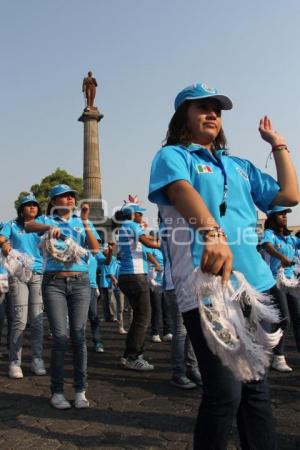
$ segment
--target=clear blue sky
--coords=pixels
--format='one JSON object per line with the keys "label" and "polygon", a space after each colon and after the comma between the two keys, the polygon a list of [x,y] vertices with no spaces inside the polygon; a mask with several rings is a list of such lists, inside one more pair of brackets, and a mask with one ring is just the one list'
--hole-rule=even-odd
{"label": "clear blue sky", "polygon": [[[82,79],[88,70],[92,70],[99,84],[96,103],[105,116],[100,125],[103,195],[111,209],[127,197],[128,193],[138,194],[148,208],[150,217],[156,215],[155,208],[146,202],[150,164],[164,137],[169,120],[173,112],[174,97],[181,88],[198,81],[206,83],[231,97],[234,103],[234,110],[224,113],[224,126],[232,154],[250,159],[263,170],[269,150],[268,145],[261,140],[257,130],[259,118],[265,114],[270,115],[277,129],[287,137],[294,161],[299,173],[300,87],[299,78],[300,4],[298,0],[270,1],[216,0],[212,2],[197,0],[67,0],[13,0],[9,2],[0,0],[1,92],[0,112],[1,116],[1,175],[2,189],[0,219],[5,220],[14,217],[13,203],[20,191],[25,190],[60,166],[76,176],[82,176],[83,128],[78,119],[84,106],[81,90]],[[289,224],[300,224],[300,206],[290,216]],[[270,161],[267,171],[274,174],[274,162]]]}

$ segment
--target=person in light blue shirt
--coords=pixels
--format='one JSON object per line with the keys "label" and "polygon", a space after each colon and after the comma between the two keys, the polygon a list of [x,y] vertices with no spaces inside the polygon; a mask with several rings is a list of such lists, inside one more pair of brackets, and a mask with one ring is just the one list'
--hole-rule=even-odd
{"label": "person in light blue shirt", "polygon": [[[58,260],[55,256],[56,249],[52,249],[52,253],[45,259],[45,270],[42,287],[43,297],[51,332],[53,336],[51,359],[51,397],[50,402],[52,406],[58,409],[67,409],[71,407],[70,403],[64,396],[64,358],[68,343],[68,330],[66,317],[69,316],[69,328],[74,360],[74,373],[75,407],[80,409],[89,407],[89,402],[85,395],[87,384],[87,357],[86,336],[85,332],[90,302],[90,286],[88,270],[88,252],[80,258],[78,263],[70,263]],[[74,214],[76,206],[76,191],[66,184],[58,184],[51,189],[49,195],[50,199],[47,211],[47,216],[41,216],[35,221],[26,224],[26,231],[42,233],[50,232],[51,236],[57,240],[58,246],[64,248],[65,244],[64,240],[58,241],[62,237],[70,237],[81,247],[90,249],[91,252],[96,253],[100,250],[98,242],[99,236],[89,219],[89,205],[85,202],[81,202],[81,212],[79,217]]]}
{"label": "person in light blue shirt", "polygon": [[[8,286],[8,277],[7,270],[3,267],[3,260],[0,264],[0,322],[0,343],[1,345],[2,334],[5,318],[7,318],[7,349],[9,349],[9,345],[11,325],[11,321],[9,305]],[[1,222],[0,221],[0,234],[5,223]],[[0,360],[2,357],[2,353],[0,350]]]}
{"label": "person in light blue shirt", "polygon": [[[128,333],[124,327],[124,318],[125,298],[123,293],[119,287],[119,282],[120,262],[118,257],[113,257],[112,261],[109,267],[110,267],[108,277],[110,277],[112,284],[113,295],[114,295],[116,302],[116,312],[118,327],[118,333],[122,335]],[[128,304],[128,306],[132,312],[131,308]]]}
{"label": "person in light blue shirt", "polygon": [[43,266],[43,262],[41,252],[39,248],[40,238],[37,233],[27,234],[25,230],[25,223],[33,220],[40,216],[41,212],[38,202],[33,194],[29,194],[21,197],[17,213],[17,219],[5,223],[0,233],[0,242],[4,256],[8,255],[12,248],[33,258],[32,268],[32,276],[28,282],[22,281],[15,276],[9,277],[9,281],[10,315],[12,320],[10,334],[9,357],[9,368],[8,372],[10,378],[23,378],[23,374],[21,366],[22,344],[28,318],[30,323],[32,355],[31,371],[37,375],[45,375],[46,373],[42,356],[43,350],[43,301],[41,293],[41,289]]}
{"label": "person in light blue shirt", "polygon": [[[162,288],[164,269],[164,257],[161,249],[147,249],[147,256],[151,255],[159,265],[159,270],[157,270],[154,264],[148,261],[149,267],[149,281],[150,291],[151,313],[151,341],[157,343],[161,342],[160,331],[161,321],[163,325],[163,336],[162,340],[169,343],[172,339],[172,322],[170,309],[170,305],[168,301],[168,297],[165,296]],[[158,243],[158,234],[150,231],[150,236]],[[152,275],[156,278],[151,279]]]}
{"label": "person in light blue shirt", "polygon": [[[268,211],[264,234],[261,241],[264,250],[270,257],[270,267],[275,280],[276,279],[280,268],[284,268],[284,275],[289,280],[297,278],[293,268],[295,268],[294,261],[300,248],[300,239],[293,235],[287,226],[287,216],[292,210],[284,206],[277,205]],[[300,289],[295,287],[281,286],[276,297],[276,302],[281,314],[282,319],[280,326],[284,332],[279,344],[275,347],[272,367],[281,372],[291,372],[292,368],[287,364],[284,349],[290,322],[292,322],[297,349],[300,351]]]}
{"label": "person in light blue shirt", "polygon": [[92,337],[94,345],[94,351],[97,353],[102,353],[104,350],[103,341],[102,343],[100,324],[100,319],[98,313],[98,308],[99,288],[97,282],[97,273],[98,261],[102,266],[107,258],[100,252],[94,255],[90,252],[88,264],[89,272],[89,276],[91,291],[91,298],[88,313],[88,317],[90,324],[92,333]]}
{"label": "person in light blue shirt", "polygon": [[134,203],[126,203],[119,212],[120,225],[117,236],[118,240],[118,253],[120,260],[120,266],[118,283],[121,290],[127,297],[133,312],[133,318],[126,339],[126,346],[121,363],[125,368],[140,371],[146,371],[153,370],[155,367],[143,358],[143,351],[146,334],[150,319],[150,297],[147,276],[148,271],[147,254],[144,246],[152,248],[159,248],[159,245],[146,236],[144,230],[141,225],[143,216],[145,209],[139,205]]}
{"label": "person in light blue shirt", "polygon": [[[123,318],[124,308],[124,296],[118,287],[118,280],[120,264],[116,257],[117,256],[112,256],[109,265],[102,265],[100,269],[99,283],[101,291],[101,299],[103,307],[104,320],[110,322],[116,322],[118,325],[118,330],[119,334],[125,334]],[[115,249],[115,242],[110,241],[102,247],[104,248],[103,252],[106,254],[108,246]]]}
{"label": "person in light blue shirt", "polygon": [[236,415],[243,448],[275,449],[276,440],[266,378],[250,383],[241,383],[235,377],[210,350],[203,335],[197,301],[187,281],[194,269],[200,266],[203,272],[221,276],[223,284],[229,280],[232,269],[243,273],[249,283],[259,291],[269,291],[275,284],[271,271],[256,250],[257,241],[256,228],[256,207],[266,212],[272,204],[294,205],[300,202],[296,172],[292,164],[285,139],[274,130],[270,119],[266,116],[259,121],[260,136],[271,145],[278,174],[278,181],[258,169],[249,161],[230,155],[226,147],[226,139],[222,126],[221,111],[233,108],[231,99],[204,84],[197,83],[180,91],[175,100],[175,112],[169,124],[165,145],[156,154],[152,163],[149,192],[149,200],[158,205],[159,213],[164,229],[177,301],[195,352],[203,381],[203,394],[194,434],[194,448],[205,450],[226,448],[233,419]]}

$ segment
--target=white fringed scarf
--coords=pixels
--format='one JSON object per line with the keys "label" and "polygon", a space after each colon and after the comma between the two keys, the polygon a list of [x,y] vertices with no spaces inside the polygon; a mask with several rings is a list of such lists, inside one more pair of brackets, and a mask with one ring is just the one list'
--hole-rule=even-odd
{"label": "white fringed scarf", "polygon": [[298,271],[294,270],[295,274],[296,275],[292,278],[287,278],[284,272],[284,268],[281,267],[278,272],[278,274],[276,280],[276,284],[279,289],[282,287],[300,288],[300,279],[296,276]]}
{"label": "white fringed scarf", "polygon": [[19,252],[18,250],[12,249],[9,253],[7,257],[3,257],[3,265],[11,277],[17,277],[21,281],[27,283],[31,279],[32,275],[32,267],[34,260],[34,258],[24,253]]}
{"label": "white fringed scarf", "polygon": [[0,275],[0,294],[4,294],[8,292],[9,288],[8,281],[8,277],[7,273],[3,273],[1,274]]}
{"label": "white fringed scarf", "polygon": [[256,380],[262,377],[270,363],[271,349],[277,345],[282,335],[282,330],[278,329],[275,333],[267,333],[261,325],[261,321],[276,323],[280,321],[279,312],[276,307],[272,304],[270,296],[261,293],[252,288],[241,273],[234,272],[226,287],[222,287],[221,277],[203,273],[200,268],[196,268],[188,280],[189,286],[198,300],[203,332],[210,350],[220,358],[221,362],[233,372],[236,378],[242,381]]}
{"label": "white fringed scarf", "polygon": [[43,253],[44,259],[46,259],[50,254],[57,262],[62,262],[67,265],[76,264],[80,263],[82,257],[88,257],[88,251],[76,243],[72,238],[68,237],[63,240],[64,244],[63,248],[60,248],[57,246],[58,240],[52,237],[51,233],[46,233],[41,237],[40,247]]}
{"label": "white fringed scarf", "polygon": [[[158,281],[157,282],[158,272],[154,269],[150,268],[148,274],[148,278],[149,286],[151,290],[158,293],[162,292],[162,283]],[[159,275],[161,280],[163,276],[161,273]]]}

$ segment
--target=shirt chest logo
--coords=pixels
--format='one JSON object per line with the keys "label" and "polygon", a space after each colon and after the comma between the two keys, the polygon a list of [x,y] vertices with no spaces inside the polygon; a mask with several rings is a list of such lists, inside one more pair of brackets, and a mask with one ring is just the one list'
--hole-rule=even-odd
{"label": "shirt chest logo", "polygon": [[196,167],[197,173],[200,174],[209,173],[213,173],[213,171],[212,167],[204,164],[197,164]]}
{"label": "shirt chest logo", "polygon": [[237,172],[245,179],[249,181],[249,178],[247,173],[243,171],[240,167],[236,167]]}

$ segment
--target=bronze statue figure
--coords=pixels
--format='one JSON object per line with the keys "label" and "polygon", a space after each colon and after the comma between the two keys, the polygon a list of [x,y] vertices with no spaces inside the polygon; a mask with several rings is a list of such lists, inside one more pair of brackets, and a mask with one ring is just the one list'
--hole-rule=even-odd
{"label": "bronze statue figure", "polygon": [[91,71],[88,71],[88,76],[83,79],[82,90],[84,92],[86,99],[86,110],[88,110],[95,109],[93,105],[96,94],[97,81],[96,80],[92,75],[93,75]]}

